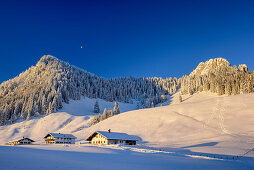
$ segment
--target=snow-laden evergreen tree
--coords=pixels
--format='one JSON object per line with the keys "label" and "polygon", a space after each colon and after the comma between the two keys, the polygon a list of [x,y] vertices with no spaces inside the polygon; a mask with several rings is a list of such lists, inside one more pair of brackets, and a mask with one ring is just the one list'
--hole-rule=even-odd
{"label": "snow-laden evergreen tree", "polygon": [[108,110],[107,113],[107,118],[114,116],[113,113],[113,111],[112,110]]}
{"label": "snow-laden evergreen tree", "polygon": [[100,110],[98,101],[96,100],[94,107],[94,113],[100,113]]}
{"label": "snow-laden evergreen tree", "polygon": [[100,123],[100,115],[95,115],[91,120],[89,124],[90,124],[90,126],[97,124],[99,121]]}
{"label": "snow-laden evergreen tree", "polygon": [[38,113],[37,111],[35,114],[36,117],[39,117],[40,115],[39,111]]}
{"label": "snow-laden evergreen tree", "polygon": [[90,124],[90,126],[94,125],[110,117],[114,116],[112,110],[107,110],[105,107],[103,114],[102,115],[98,114],[100,115],[95,115],[92,120],[91,120],[89,124]]}
{"label": "snow-laden evergreen tree", "polygon": [[161,95],[161,98],[164,103],[167,99],[168,98],[164,95]]}
{"label": "snow-laden evergreen tree", "polygon": [[120,113],[120,111],[119,106],[117,101],[116,100],[113,111],[113,115],[121,114]]}
{"label": "snow-laden evergreen tree", "polygon": [[26,120],[30,120],[31,115],[30,117],[31,114],[31,111],[28,111],[27,115]]}
{"label": "snow-laden evergreen tree", "polygon": [[102,116],[102,120],[106,119],[108,116],[108,112],[106,108],[105,108],[103,113]]}
{"label": "snow-laden evergreen tree", "polygon": [[0,112],[0,126],[4,125],[5,123],[4,117],[4,113]]}
{"label": "snow-laden evergreen tree", "polygon": [[140,105],[139,102],[137,102],[136,109],[140,109]]}
{"label": "snow-laden evergreen tree", "polygon": [[182,101],[182,97],[180,93],[178,96],[178,102],[181,103]]}

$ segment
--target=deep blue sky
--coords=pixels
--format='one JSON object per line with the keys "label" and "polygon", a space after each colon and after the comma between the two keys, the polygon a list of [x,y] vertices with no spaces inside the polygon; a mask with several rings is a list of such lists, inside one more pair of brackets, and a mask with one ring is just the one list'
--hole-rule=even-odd
{"label": "deep blue sky", "polygon": [[236,65],[244,63],[248,65],[250,70],[254,70],[254,1],[213,0],[187,1],[175,0],[155,1],[144,0],[126,1],[118,0],[113,2],[108,0],[98,1],[93,0],[85,1],[66,1],[62,0],[40,1],[15,1],[0,1],[0,82],[14,77],[36,63],[43,54],[50,54],[97,75],[109,78],[125,76],[148,77],[155,76],[163,78],[173,76],[179,77],[184,74],[188,74],[201,62],[211,58],[222,57],[227,58],[232,65]]}

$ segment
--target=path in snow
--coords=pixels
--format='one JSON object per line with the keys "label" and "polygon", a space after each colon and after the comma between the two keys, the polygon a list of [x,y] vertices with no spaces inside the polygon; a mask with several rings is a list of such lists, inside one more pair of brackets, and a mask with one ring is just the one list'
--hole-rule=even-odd
{"label": "path in snow", "polygon": [[217,125],[219,129],[220,129],[223,134],[230,134],[226,128],[225,129],[224,118],[225,107],[224,98],[222,97],[220,97],[216,99],[215,107],[213,109],[211,113],[211,114],[208,119],[204,121],[204,128],[206,128],[208,126],[215,126],[215,129]]}

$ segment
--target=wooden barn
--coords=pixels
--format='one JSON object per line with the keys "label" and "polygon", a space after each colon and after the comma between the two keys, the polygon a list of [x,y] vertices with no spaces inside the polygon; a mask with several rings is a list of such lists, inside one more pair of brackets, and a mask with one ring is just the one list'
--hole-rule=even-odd
{"label": "wooden barn", "polygon": [[111,144],[115,144],[132,145],[136,145],[137,138],[136,140],[135,137],[127,134],[125,133],[111,132],[110,130],[108,131],[96,131],[90,135],[90,136],[86,138],[86,141],[89,141],[89,143],[97,145],[103,144],[107,145],[106,144],[110,145]]}
{"label": "wooden barn", "polygon": [[74,135],[70,134],[53,133],[52,133],[47,134],[44,138],[46,143],[47,144],[75,144],[75,141],[76,137]]}
{"label": "wooden barn", "polygon": [[32,144],[32,142],[36,142],[28,138],[24,138],[24,137],[21,139],[8,142],[9,145],[14,145],[12,146],[17,145],[23,145]]}

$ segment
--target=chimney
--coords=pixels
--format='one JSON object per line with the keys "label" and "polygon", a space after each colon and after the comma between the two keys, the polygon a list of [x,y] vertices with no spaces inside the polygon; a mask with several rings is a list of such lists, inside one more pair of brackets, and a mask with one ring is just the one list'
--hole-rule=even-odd
{"label": "chimney", "polygon": [[109,134],[111,131],[111,129],[108,129]]}

